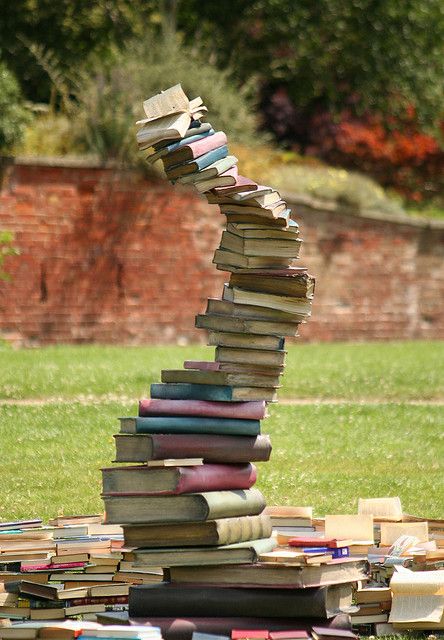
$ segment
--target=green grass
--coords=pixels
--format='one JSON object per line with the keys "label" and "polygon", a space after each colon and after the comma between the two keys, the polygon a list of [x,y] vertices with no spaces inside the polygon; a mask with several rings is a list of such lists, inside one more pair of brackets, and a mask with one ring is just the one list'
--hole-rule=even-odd
{"label": "green grass", "polygon": [[[290,345],[287,360],[287,366],[280,398],[334,398],[354,400],[418,400],[444,398],[444,341],[404,342],[352,344],[302,344]],[[136,347],[64,346],[15,351],[8,349],[0,350],[0,397],[13,399],[54,397],[71,398],[82,395],[138,397],[148,393],[150,382],[159,381],[159,369],[164,368],[181,368],[184,359],[214,359],[213,348],[198,346]]]}
{"label": "green grass", "polygon": [[[260,465],[258,485],[271,505],[280,503],[313,505],[317,514],[356,512],[358,497],[400,495],[405,511],[433,517],[443,516],[442,505],[444,501],[444,449],[442,407],[395,405],[372,406],[364,405],[282,406],[271,408],[271,417],[263,423],[263,431],[270,433],[273,444],[272,461]],[[112,434],[117,431],[117,416],[135,412],[135,403],[120,404],[111,402],[89,406],[77,403],[36,406],[1,406],[0,439],[2,446],[2,498],[0,502],[0,520],[40,515],[44,519],[58,514],[97,512],[102,510],[100,495],[100,467],[109,465],[114,455]]]}

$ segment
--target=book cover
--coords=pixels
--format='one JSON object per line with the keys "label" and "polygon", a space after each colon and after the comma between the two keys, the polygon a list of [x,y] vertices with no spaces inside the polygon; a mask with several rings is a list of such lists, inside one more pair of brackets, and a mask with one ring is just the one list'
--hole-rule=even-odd
{"label": "book cover", "polygon": [[192,159],[196,159],[222,146],[226,145],[227,141],[226,134],[220,131],[209,136],[205,136],[201,139],[193,141],[189,141],[184,144],[164,157],[163,160],[165,171],[181,163]]}
{"label": "book cover", "polygon": [[234,387],[226,385],[216,385],[185,383],[153,383],[151,386],[151,397],[159,398],[182,399],[196,399],[218,401],[241,401],[264,400],[270,402],[276,401],[276,391],[261,387]]}
{"label": "book cover", "polygon": [[272,448],[269,435],[247,436],[240,436],[205,434],[142,434],[138,435],[118,434],[114,436],[116,443],[116,462],[145,462],[149,460],[160,460],[180,457],[201,457],[207,463],[238,463],[269,460]]}
{"label": "book cover", "polygon": [[136,417],[120,418],[121,428],[121,433],[200,433],[224,435],[239,435],[250,436],[259,435],[260,431],[260,420],[253,420],[226,418],[183,416],[179,417],[163,416],[150,416],[148,417]]}
{"label": "book cover", "polygon": [[158,495],[162,494],[167,495],[236,489],[248,489],[254,485],[257,475],[255,466],[249,463],[244,465],[204,464],[199,466],[163,468],[151,468],[144,466],[114,467],[102,469],[103,485],[103,495]]}
{"label": "book cover", "polygon": [[200,171],[221,160],[228,156],[228,146],[223,145],[193,160],[189,160],[166,171],[168,178],[173,179],[183,175],[191,174],[195,172]]}
{"label": "book cover", "polygon": [[286,616],[309,618],[327,618],[342,612],[347,612],[351,609],[352,595],[352,585],[336,585],[305,589],[251,589],[247,588],[211,587],[196,584],[191,587],[164,582],[153,585],[136,585],[130,590],[129,601],[129,613],[131,617],[166,616],[254,616],[259,612],[264,616],[275,618]]}
{"label": "book cover", "polygon": [[198,522],[230,517],[261,514],[265,506],[265,501],[260,491],[254,488],[245,490],[229,491],[216,491],[190,494],[163,496],[103,496],[107,522],[113,524],[118,523],[134,524],[141,523]]}
{"label": "book cover", "polygon": [[148,398],[144,398],[139,401],[139,417],[168,415],[169,416],[185,416],[210,417],[260,420],[266,416],[266,406],[265,402],[258,401],[254,402],[238,402],[234,403],[222,402],[216,402],[197,400],[175,400]]}

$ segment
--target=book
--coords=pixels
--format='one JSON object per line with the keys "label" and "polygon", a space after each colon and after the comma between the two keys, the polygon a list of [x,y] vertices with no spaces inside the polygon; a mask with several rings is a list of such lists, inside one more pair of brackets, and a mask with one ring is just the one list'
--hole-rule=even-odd
{"label": "book", "polygon": [[248,318],[224,316],[210,313],[196,315],[195,326],[201,329],[207,329],[213,331],[219,331],[237,334],[241,334],[261,336],[275,336],[279,337],[288,336],[296,336],[298,331],[299,323],[291,322],[275,322],[267,320],[252,320]]}
{"label": "book", "polygon": [[[220,247],[227,250],[247,256],[257,257],[262,256],[284,257],[294,259],[298,258],[302,241],[296,234],[287,233],[287,239],[249,238],[239,233],[232,233],[227,230],[223,232]],[[228,225],[232,227],[235,225]]]}
{"label": "book", "polygon": [[175,566],[191,566],[203,564],[207,565],[236,564],[255,562],[262,553],[272,550],[277,544],[274,538],[270,537],[224,545],[209,547],[169,548],[148,549],[144,548],[134,550],[135,563],[139,565],[168,567]]}
{"label": "book", "polygon": [[221,211],[222,214],[226,216],[227,224],[238,224],[261,225],[268,223],[268,228],[277,229],[288,229],[291,211],[288,208],[275,216],[262,216],[247,212],[241,212]]}
{"label": "book", "polygon": [[266,403],[259,401],[255,402],[231,403],[227,403],[193,400],[167,400],[150,398],[144,398],[139,401],[139,416],[143,417],[160,415],[175,416],[192,416],[249,419],[259,420],[267,416]]}
{"label": "book", "polygon": [[253,461],[267,461],[271,453],[271,443],[268,435],[248,436],[229,436],[209,434],[165,434],[135,435],[119,434],[114,436],[116,445],[116,462],[144,462],[148,460],[160,460],[181,455],[199,455],[208,463],[239,463]]}
{"label": "book", "polygon": [[261,306],[275,309],[289,313],[296,313],[302,315],[306,318],[310,316],[311,312],[311,300],[305,298],[301,298],[247,290],[236,287],[232,287],[225,285],[223,292],[223,299],[238,304],[246,304],[256,306]]}
{"label": "book", "polygon": [[222,145],[217,148],[206,153],[195,159],[190,160],[166,170],[166,174],[169,179],[175,179],[181,176],[189,175],[206,168],[218,161],[223,159],[228,156],[228,149],[226,145]]}
{"label": "book", "polygon": [[350,630],[327,627],[314,626],[312,629],[312,637],[316,640],[358,640],[358,636]]}
{"label": "book", "polygon": [[285,244],[291,242],[300,241],[299,237],[299,227],[297,223],[291,219],[289,219],[287,228],[283,229],[278,229],[267,226],[237,223],[228,223],[226,230],[230,235],[234,235],[238,237],[242,240],[273,241],[281,241]]}
{"label": "book", "polygon": [[249,349],[274,350],[282,350],[285,345],[285,339],[282,337],[264,334],[259,335],[248,333],[241,333],[218,331],[210,331],[208,333],[208,340],[207,344],[210,346],[218,346]]}
{"label": "book", "polygon": [[243,401],[264,400],[268,402],[275,402],[277,395],[275,390],[264,387],[251,387],[247,386],[237,387],[222,385],[183,383],[170,383],[166,384],[156,383],[151,384],[151,396],[157,398],[182,399],[195,399],[217,401]]}
{"label": "book", "polygon": [[173,114],[145,124],[137,132],[136,137],[139,149],[144,151],[158,142],[169,139],[173,140],[177,138],[182,138],[189,127],[191,120],[191,116],[187,113]]}
{"label": "book", "polygon": [[246,190],[251,191],[256,190],[258,186],[254,181],[248,178],[241,175],[238,175],[236,179],[235,184],[225,187],[215,187],[214,192],[218,195],[225,195],[242,192]]}
{"label": "book", "polygon": [[258,365],[256,364],[253,366],[247,363],[216,362],[214,361],[184,361],[184,369],[197,369],[201,371],[224,371],[230,373],[254,373],[259,375],[274,376],[282,375],[285,367],[284,365],[276,366]]}
{"label": "book", "polygon": [[120,418],[121,429],[121,433],[202,433],[218,435],[254,436],[260,434],[260,421],[243,419],[207,417],[183,416],[179,417],[169,416],[150,416],[148,417],[136,417]]}
{"label": "book", "polygon": [[[259,365],[275,367],[284,365],[287,352],[283,349],[276,349],[272,351],[261,349],[250,349],[220,346],[215,349],[215,360],[221,362],[247,363],[253,365]],[[271,384],[261,384],[260,376],[252,374],[251,378],[248,382],[249,386],[279,386],[279,380],[277,380],[275,385]],[[233,378],[236,374],[227,374],[227,384],[235,384],[234,380],[238,380],[240,373],[237,378]],[[247,383],[248,379],[246,375],[245,379]],[[215,375],[214,371],[211,375]],[[239,385],[242,383],[239,380]]]}
{"label": "book", "polygon": [[228,316],[231,318],[243,318],[253,320],[260,320],[272,322],[299,323],[303,322],[306,317],[306,313],[295,314],[260,306],[242,304],[238,304],[227,300],[221,299],[209,298],[207,302],[206,315],[214,314]]}
{"label": "book", "polygon": [[193,522],[248,515],[259,515],[265,506],[265,501],[259,490],[253,489],[230,491],[216,491],[190,494],[165,496],[103,496],[105,507],[107,522],[133,524],[142,523]]}
{"label": "book", "polygon": [[[151,164],[172,152],[177,150],[188,144],[196,142],[214,134],[215,132],[208,123],[206,128],[204,129],[203,124],[199,129],[193,128],[188,130],[185,135],[181,140],[172,142],[167,141],[162,145],[156,145],[156,150],[144,158]],[[188,135],[190,131],[193,134]]]}
{"label": "book", "polygon": [[177,181],[182,184],[193,184],[203,180],[207,180],[211,178],[214,178],[225,173],[236,165],[238,161],[236,157],[228,154],[227,156],[212,163],[204,169],[195,171],[196,172],[178,177]]}
{"label": "book", "polygon": [[183,113],[191,113],[190,101],[183,90],[181,84],[179,83],[151,97],[143,102],[143,107],[146,117],[143,122],[149,122],[172,114]]}
{"label": "book", "polygon": [[348,538],[352,540],[354,544],[364,545],[369,544],[373,545],[374,541],[373,515],[342,515],[328,514],[325,518],[325,538],[335,538],[340,539],[344,537],[345,532]]}
{"label": "book", "polygon": [[[161,375],[161,379],[163,383],[186,383],[204,385],[213,385],[217,386],[224,385],[235,387],[279,387],[279,379],[273,376],[266,376],[253,373],[231,373],[224,371],[205,371],[186,369],[180,370],[162,370]],[[236,361],[236,356],[239,362],[250,362],[250,357],[252,362],[271,365],[275,362],[279,364],[283,363],[285,356],[285,352],[280,351],[272,352],[260,350],[256,350],[254,358],[248,354],[251,350],[244,349],[218,348],[216,350],[216,360],[223,359],[227,361]],[[226,434],[231,433],[239,435],[254,435],[260,432],[246,431],[241,433],[234,430],[234,424],[233,427],[229,426]],[[249,425],[235,424],[236,428],[244,426],[248,428],[253,425]],[[244,354],[245,360],[240,359]],[[222,428],[223,423],[219,424]]]}
{"label": "book", "polygon": [[162,524],[123,525],[125,545],[129,547],[148,547],[146,548],[220,546],[258,539],[269,538],[271,534],[271,525],[268,517],[263,515],[254,516],[228,517],[221,519],[209,520],[201,522],[187,522]]}
{"label": "book", "polygon": [[[412,571],[407,569],[393,573],[390,583],[390,587],[393,597],[389,621],[399,628],[407,628],[444,629],[444,571],[440,570],[430,571]],[[412,622],[416,627],[411,627]]]}
{"label": "book", "polygon": [[258,204],[254,206],[236,203],[224,204],[219,204],[221,213],[226,214],[236,214],[245,215],[245,214],[267,219],[275,219],[282,213],[287,210],[287,205],[284,201],[280,200],[276,203],[263,207]]}
{"label": "book", "polygon": [[[156,585],[136,585],[131,589],[129,599],[129,617],[169,616],[255,616],[260,612],[262,616],[279,617],[285,616],[313,618],[325,618],[350,609],[352,600],[352,585],[336,585],[307,589],[267,589],[233,588],[216,586],[209,588],[205,585],[194,585],[191,589],[172,583],[163,582]],[[181,567],[173,567],[170,572],[182,571]]]}
{"label": "book", "polygon": [[198,140],[188,142],[173,150],[162,158],[165,170],[168,171],[177,165],[190,160],[196,159],[222,146],[226,145],[227,141],[226,134],[220,131],[206,136]]}
{"label": "book", "polygon": [[358,503],[358,513],[362,515],[370,514],[374,516],[374,521],[382,521],[397,522],[403,520],[403,515],[400,497],[390,497],[388,498],[369,498],[367,499],[359,498]]}
{"label": "book", "polygon": [[254,273],[244,272],[233,273],[230,278],[230,287],[238,287],[244,290],[255,291],[282,296],[293,296],[299,298],[312,298],[314,293],[315,281],[313,277],[306,273],[298,270],[289,268],[281,271],[264,270],[260,272],[256,271]]}
{"label": "book", "polygon": [[205,193],[217,186],[225,185],[234,185],[236,180],[237,171],[237,167],[235,166],[230,169],[222,174],[213,178],[197,181],[194,186],[197,192],[201,194]]}
{"label": "book", "polygon": [[103,494],[108,495],[130,494],[137,495],[164,494],[168,495],[234,489],[249,489],[256,481],[256,470],[253,464],[248,463],[243,465],[205,464],[200,466],[161,468],[151,468],[144,466],[115,467],[102,469],[103,487]]}
{"label": "book", "polygon": [[220,267],[225,267],[220,270],[231,271],[237,268],[249,269],[252,268],[285,268],[293,261],[288,258],[276,257],[272,255],[268,256],[248,256],[229,250],[224,247],[215,250],[213,259],[213,263]]}
{"label": "book", "polygon": [[186,144],[186,142],[189,138],[198,136],[204,133],[208,134],[211,130],[212,133],[214,131],[211,124],[207,122],[192,120],[189,129],[185,133],[183,137],[172,142],[169,140],[165,140],[160,142],[153,146],[156,152],[173,144],[178,144],[182,143]]}
{"label": "book", "polygon": [[246,587],[280,587],[292,589],[313,587],[354,582],[367,578],[368,565],[366,560],[359,558],[345,558],[338,560],[333,560],[327,564],[302,566],[268,563],[247,564],[239,566],[231,566],[225,565],[217,568],[209,566],[189,567],[172,567],[170,571],[170,578],[172,582],[181,584],[196,583],[208,585],[242,585]]}
{"label": "book", "polygon": [[266,196],[277,194],[278,197],[274,199],[280,199],[278,192],[271,187],[257,184],[256,189],[250,190],[246,190],[232,196],[233,200],[240,202],[253,200],[255,201],[262,198]]}

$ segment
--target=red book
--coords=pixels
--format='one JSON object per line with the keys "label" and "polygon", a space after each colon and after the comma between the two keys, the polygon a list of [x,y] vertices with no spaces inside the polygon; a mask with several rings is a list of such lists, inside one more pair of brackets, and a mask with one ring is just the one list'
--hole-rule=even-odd
{"label": "red book", "polygon": [[[248,419],[254,419],[259,420],[265,417],[266,409],[266,405],[264,401],[241,402],[224,402],[197,400],[152,399],[143,398],[139,402],[139,416],[158,416],[162,415],[171,416],[191,416]],[[220,363],[209,363],[218,365]]]}
{"label": "red book", "polygon": [[321,547],[338,548],[350,545],[350,540],[345,540],[329,539],[309,537],[298,536],[288,539],[288,546],[299,547]]}
{"label": "red book", "polygon": [[26,573],[38,571],[53,571],[56,569],[68,569],[81,568],[85,567],[87,563],[83,562],[76,562],[60,563],[56,565],[49,562],[36,565],[21,566],[21,572]]}
{"label": "red book", "polygon": [[241,175],[238,175],[236,179],[235,185],[227,187],[219,187],[214,189],[215,193],[220,196],[227,195],[234,193],[257,190],[258,188],[258,184],[252,180]]}
{"label": "red book", "polygon": [[103,494],[111,496],[116,495],[177,495],[187,493],[197,493],[213,491],[248,489],[254,485],[257,475],[255,466],[248,463],[235,465],[219,464],[204,464],[199,466],[156,468],[150,468],[146,466],[113,467],[102,469],[103,481]]}
{"label": "red book", "polygon": [[252,630],[241,629],[241,630],[237,629],[233,629],[231,633],[231,640],[245,640],[249,639],[268,640],[269,636],[269,630],[262,630],[258,629]]}

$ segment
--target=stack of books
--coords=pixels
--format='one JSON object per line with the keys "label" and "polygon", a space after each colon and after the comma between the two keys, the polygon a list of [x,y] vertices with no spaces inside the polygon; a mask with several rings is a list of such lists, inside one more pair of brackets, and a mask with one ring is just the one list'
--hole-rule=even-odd
{"label": "stack of books", "polygon": [[180,370],[162,370],[160,383],[152,384],[150,397],[140,400],[138,417],[121,418],[120,433],[115,436],[118,467],[103,469],[103,496],[108,522],[123,525],[126,560],[141,568],[164,566],[164,582],[132,586],[129,598],[129,616],[161,627],[164,632],[183,618],[197,630],[228,633],[234,628],[290,629],[307,628],[352,610],[352,583],[365,578],[366,563],[360,558],[334,557],[334,553],[295,551],[284,561],[272,553],[277,545],[261,493],[255,487],[255,461],[268,461],[271,449],[269,438],[261,433],[261,420],[266,417],[266,403],[274,401],[285,363],[285,337],[296,335],[299,324],[309,318],[315,282],[306,269],[294,266],[301,246],[297,224],[290,219],[290,209],[275,190],[239,175],[236,158],[229,154],[226,136],[201,121],[206,111],[200,98],[190,101],[178,85],[144,102],[146,116],[137,135],[140,149],[151,149],[147,161],[162,160],[167,177],[174,182],[192,185],[226,215],[227,225],[214,258],[217,267],[231,273],[220,299],[209,299],[206,312],[196,317],[196,326],[209,331],[209,344],[216,347],[214,362],[186,361]]}
{"label": "stack of books", "polygon": [[123,565],[121,548],[123,543],[122,528],[102,523],[102,516],[75,516],[65,518],[59,517],[44,525],[40,519],[5,523],[0,523],[0,619],[25,620],[43,620],[93,614],[101,612],[127,610],[129,583],[162,581],[162,570],[151,567],[150,573],[128,572]]}

